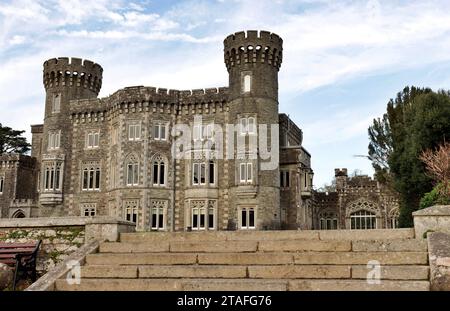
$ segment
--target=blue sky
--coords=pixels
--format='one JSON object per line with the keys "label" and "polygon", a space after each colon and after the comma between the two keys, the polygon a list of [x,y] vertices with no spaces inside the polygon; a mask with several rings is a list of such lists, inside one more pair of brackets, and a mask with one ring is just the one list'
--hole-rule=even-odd
{"label": "blue sky", "polygon": [[106,96],[125,86],[141,85],[180,89],[226,86],[228,82],[226,69],[223,63],[223,40],[228,34],[245,29],[268,30],[277,33],[284,39],[284,58],[280,73],[280,111],[288,113],[304,131],[304,146],[311,152],[316,188],[331,181],[335,167],[346,167],[351,171],[359,169],[370,176],[373,172],[369,161],[353,156],[367,153],[367,129],[374,117],[381,116],[385,109],[387,101],[406,85],[428,86],[434,89],[445,88],[450,90],[450,1],[443,0],[419,1],[382,0],[340,1],[318,0],[240,1],[236,0],[202,1],[46,0],[0,0],[0,123],[25,130],[30,139],[29,125],[43,123],[44,107],[44,89],[42,85],[42,65],[45,59],[62,56],[88,58],[101,64],[104,69],[104,80],[100,97]]}

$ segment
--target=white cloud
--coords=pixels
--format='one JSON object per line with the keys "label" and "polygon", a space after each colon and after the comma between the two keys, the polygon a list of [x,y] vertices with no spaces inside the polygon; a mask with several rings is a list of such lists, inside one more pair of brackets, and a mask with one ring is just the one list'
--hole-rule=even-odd
{"label": "white cloud", "polygon": [[[43,117],[42,63],[45,59],[60,56],[78,56],[99,62],[105,69],[102,97],[124,86],[140,84],[172,88],[196,88],[227,85],[227,77],[222,54],[222,39],[230,33],[246,29],[263,29],[278,33],[284,40],[283,64],[280,73],[280,90],[285,98],[294,98],[303,92],[367,75],[391,72],[450,61],[450,3],[444,0],[396,2],[390,1],[332,1],[326,0],[276,1],[262,0],[201,2],[192,0],[176,3],[167,8],[154,10],[160,3],[155,1],[91,0],[9,0],[0,2],[0,111],[0,122],[26,129],[30,123],[40,123]],[[348,144],[365,134],[374,113],[349,102],[350,109],[347,115],[326,115],[302,125],[306,143],[314,149],[333,143]],[[444,76],[439,87],[449,87],[448,78]],[[34,112],[24,116],[23,111]]]}

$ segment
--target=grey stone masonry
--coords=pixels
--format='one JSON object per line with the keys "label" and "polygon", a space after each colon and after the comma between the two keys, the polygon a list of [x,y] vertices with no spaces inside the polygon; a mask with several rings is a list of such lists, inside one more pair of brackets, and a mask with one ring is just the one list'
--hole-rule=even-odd
{"label": "grey stone masonry", "polygon": [[[34,201],[40,217],[74,216],[78,217],[111,216],[135,222],[138,230],[179,231],[295,229],[312,229],[311,189],[312,183],[311,155],[301,146],[303,135],[301,129],[285,114],[278,114],[278,73],[282,64],[283,42],[278,35],[265,31],[235,32],[224,39],[224,62],[229,74],[229,85],[224,87],[189,90],[177,90],[140,86],[125,87],[104,98],[97,97],[102,85],[103,68],[99,64],[77,58],[54,58],[44,62],[43,81],[46,92],[44,124],[32,126],[32,156],[36,158],[36,175],[34,179],[38,193]],[[180,136],[190,134],[190,143],[179,148],[177,142]],[[0,206],[6,210],[12,204],[8,201]],[[308,184],[300,183],[306,177]],[[12,217],[5,212],[2,217]]]}

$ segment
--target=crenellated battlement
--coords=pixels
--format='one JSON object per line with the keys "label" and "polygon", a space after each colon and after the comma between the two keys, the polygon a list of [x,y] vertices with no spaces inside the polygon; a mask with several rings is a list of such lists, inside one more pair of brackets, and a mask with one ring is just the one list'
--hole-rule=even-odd
{"label": "crenellated battlement", "polygon": [[169,114],[186,113],[214,113],[218,111],[223,111],[228,99],[228,88],[224,87],[187,90],[176,90],[163,88],[136,86],[126,87],[117,91],[108,97],[102,98],[71,100],[69,106],[72,120],[81,119],[98,121],[104,120],[108,114],[113,115],[118,112],[121,113],[149,111]]}
{"label": "crenellated battlement", "polygon": [[228,36],[224,41],[224,54],[226,67],[230,72],[231,67],[247,63],[258,63],[271,65],[279,69],[282,62],[282,46],[283,40],[277,34],[263,31],[250,30],[246,32],[242,31]]}
{"label": "crenellated battlement", "polygon": [[45,61],[43,65],[44,68],[43,73],[43,82],[46,89],[54,87],[82,87],[87,88],[98,94],[102,85],[102,74],[103,70],[101,66],[89,60],[83,60],[79,58],[73,58],[62,57],[58,58],[55,58]]}

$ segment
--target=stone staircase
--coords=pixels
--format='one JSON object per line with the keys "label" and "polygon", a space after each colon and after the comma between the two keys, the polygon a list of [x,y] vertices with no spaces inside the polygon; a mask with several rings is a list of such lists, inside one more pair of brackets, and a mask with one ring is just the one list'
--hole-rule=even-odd
{"label": "stone staircase", "polygon": [[[426,241],[414,239],[414,231],[410,229],[352,231],[348,230],[323,231],[195,232],[163,233],[151,232],[122,234],[119,242],[105,242],[100,244],[99,252],[87,255],[85,265],[81,267],[81,284],[71,285],[64,279],[58,279],[55,285],[56,290],[109,290],[118,291],[127,290],[190,291],[197,290],[220,291],[262,291],[345,290],[349,291],[360,290],[429,290],[429,267]],[[367,264],[374,260],[381,263],[381,280],[379,284],[369,284],[366,279],[369,271]]]}

